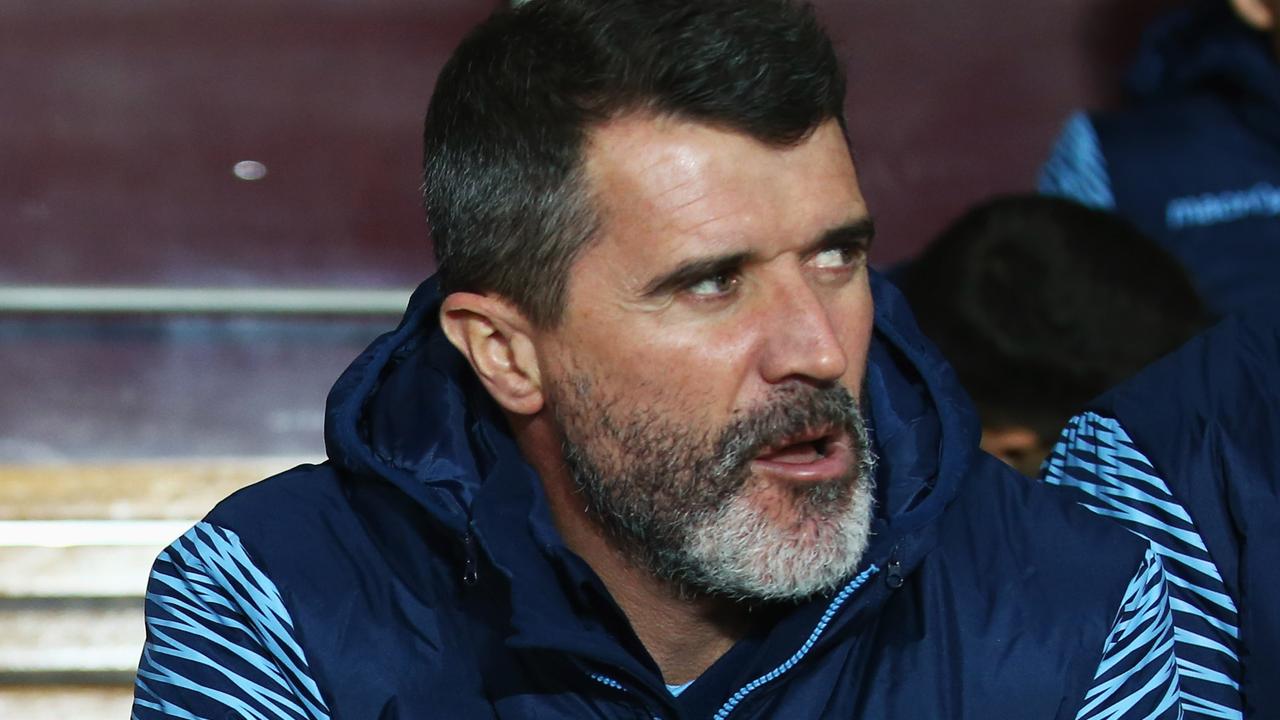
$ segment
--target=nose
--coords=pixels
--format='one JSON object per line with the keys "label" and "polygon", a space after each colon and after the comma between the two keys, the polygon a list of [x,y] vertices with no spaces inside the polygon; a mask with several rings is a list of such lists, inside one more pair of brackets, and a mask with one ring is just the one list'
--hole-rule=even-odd
{"label": "nose", "polygon": [[764,380],[770,383],[778,383],[793,379],[811,382],[826,383],[839,379],[848,370],[848,358],[833,320],[828,300],[806,282],[798,278],[797,282],[788,283],[770,298],[770,306],[764,310],[770,320],[766,324],[760,370]]}

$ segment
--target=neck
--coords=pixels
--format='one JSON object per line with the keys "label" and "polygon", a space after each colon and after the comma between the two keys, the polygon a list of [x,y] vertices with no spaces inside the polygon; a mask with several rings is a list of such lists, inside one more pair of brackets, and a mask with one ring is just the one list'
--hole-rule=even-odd
{"label": "neck", "polygon": [[532,421],[514,425],[523,454],[541,476],[554,520],[567,546],[585,560],[599,576],[616,602],[626,615],[634,632],[658,666],[666,683],[681,684],[697,678],[749,631],[752,618],[746,606],[719,598],[686,595],[671,582],[657,578],[634,562],[605,532],[598,522],[585,511],[582,499],[574,488],[559,451],[560,442],[544,436],[554,431]]}
{"label": "neck", "polygon": [[[743,605],[718,598],[702,595],[689,597],[671,583],[657,578],[631,561],[588,517],[587,522],[557,521],[569,547],[579,554],[596,571],[615,600],[627,616],[632,628],[661,670],[665,682],[672,684],[684,683],[697,678],[746,634],[750,627],[751,617]],[[570,506],[581,513],[581,502]]]}

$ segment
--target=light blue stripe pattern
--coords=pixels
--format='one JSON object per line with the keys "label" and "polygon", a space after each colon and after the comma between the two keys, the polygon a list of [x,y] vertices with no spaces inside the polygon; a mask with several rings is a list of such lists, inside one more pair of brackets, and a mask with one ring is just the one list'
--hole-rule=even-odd
{"label": "light blue stripe pattern", "polygon": [[1069,198],[1092,207],[1111,210],[1116,206],[1106,165],[1096,131],[1086,114],[1078,111],[1068,119],[1048,160],[1042,168],[1038,183],[1038,190],[1043,194]]}
{"label": "light blue stripe pattern", "polygon": [[[1243,718],[1238,681],[1241,675],[1237,608],[1189,512],[1116,420],[1085,412],[1071,420],[1041,473],[1045,482],[1081,492],[1080,503],[1097,514],[1112,518],[1147,541],[1150,549],[1144,572],[1125,600],[1121,622],[1132,643],[1141,635],[1148,647],[1147,651],[1124,650],[1124,636],[1110,640],[1097,685],[1091,693],[1116,695],[1123,686],[1134,700],[1153,704],[1171,717]],[[1079,718],[1117,718],[1104,711],[1092,698]],[[1110,675],[1121,664],[1135,675],[1120,682]],[[1151,673],[1151,683],[1136,683],[1131,680],[1145,672]]]}
{"label": "light blue stripe pattern", "polygon": [[329,711],[314,679],[279,589],[251,560],[236,534],[208,523],[199,523],[160,554],[154,566],[146,606],[147,638],[135,683],[134,720],[233,716],[265,720],[329,720]]}
{"label": "light blue stripe pattern", "polygon": [[[1176,707],[1177,691],[1172,616],[1168,603],[1167,587],[1159,557],[1149,550],[1141,567],[1126,592],[1119,614],[1107,639],[1093,686],[1085,695],[1086,704],[1076,713],[1078,720],[1114,720],[1136,718],[1161,717]],[[1181,717],[1175,713],[1168,717]]]}

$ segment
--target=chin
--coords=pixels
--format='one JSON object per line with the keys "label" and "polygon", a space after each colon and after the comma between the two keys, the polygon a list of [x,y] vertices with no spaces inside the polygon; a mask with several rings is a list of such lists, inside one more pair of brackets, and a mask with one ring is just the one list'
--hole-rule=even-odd
{"label": "chin", "polygon": [[869,543],[872,514],[872,492],[868,483],[858,482],[847,488],[840,502],[812,503],[811,493],[829,488],[807,488],[798,492],[784,492],[773,487],[762,493],[736,496],[691,534],[689,553],[692,564],[699,569],[689,584],[706,592],[745,601],[797,601],[836,589],[855,572]]}

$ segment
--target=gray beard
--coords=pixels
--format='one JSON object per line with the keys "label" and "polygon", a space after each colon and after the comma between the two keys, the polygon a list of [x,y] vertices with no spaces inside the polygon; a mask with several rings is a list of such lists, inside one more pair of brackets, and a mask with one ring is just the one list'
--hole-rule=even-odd
{"label": "gray beard", "polygon": [[[869,543],[873,506],[874,461],[864,420],[852,395],[843,386],[814,387],[798,383],[778,392],[765,406],[736,418],[716,436],[670,422],[648,408],[631,408],[624,412],[608,398],[597,397],[589,381],[578,376],[556,395],[553,406],[562,433],[564,460],[589,513],[633,564],[672,584],[682,596],[714,595],[742,601],[799,600],[834,589],[855,571]],[[751,461],[763,450],[807,429],[829,425],[846,430],[857,460],[847,476],[816,485],[786,489],[785,521],[752,501]]]}

